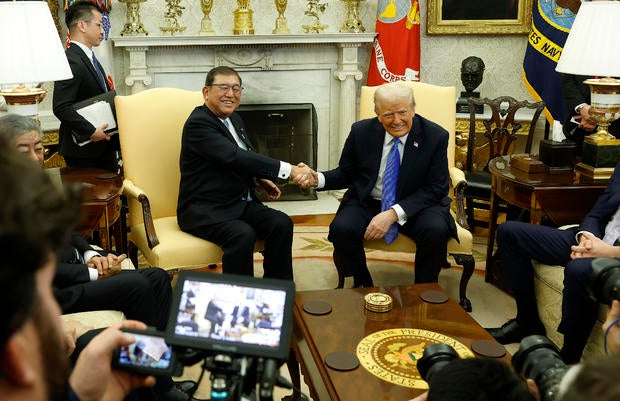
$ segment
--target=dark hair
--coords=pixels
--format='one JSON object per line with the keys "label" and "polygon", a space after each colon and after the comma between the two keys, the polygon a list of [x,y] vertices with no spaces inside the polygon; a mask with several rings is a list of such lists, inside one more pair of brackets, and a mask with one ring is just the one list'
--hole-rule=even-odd
{"label": "dark hair", "polygon": [[73,3],[65,12],[65,23],[70,32],[73,25],[77,24],[77,22],[81,20],[86,21],[91,21],[93,11],[103,13],[102,9],[95,3],[88,1],[84,0]]}
{"label": "dark hair", "polygon": [[211,86],[213,83],[217,75],[224,75],[228,76],[233,75],[237,76],[239,81],[239,85],[242,85],[242,80],[240,76],[236,70],[231,67],[225,66],[218,66],[210,70],[207,74],[205,82],[205,86]]}
{"label": "dark hair", "polygon": [[7,114],[7,115],[0,117],[0,151],[5,152],[9,152],[14,150],[15,146],[14,142],[16,138],[24,134],[32,131],[36,131],[41,135],[41,129],[37,122],[31,118],[15,114]]}
{"label": "dark hair", "polygon": [[53,255],[53,251],[57,249],[66,241],[69,232],[78,219],[81,201],[81,186],[66,187],[63,191],[54,184],[49,175],[37,164],[14,151],[2,151],[0,155],[0,229],[0,247],[2,254],[0,261],[0,325],[0,347],[31,315],[36,292],[34,275]]}
{"label": "dark hair", "polygon": [[508,365],[494,359],[478,358],[455,359],[441,369],[438,374],[432,376],[429,386],[428,401],[494,401],[498,400],[507,401],[535,401],[534,396],[530,394],[526,385],[511,369]]}
{"label": "dark hair", "polygon": [[611,355],[613,356],[598,357],[587,360],[580,369],[573,381],[569,383],[564,393],[558,400],[562,401],[590,400],[605,401],[614,401],[620,399],[620,387],[617,383],[617,374],[620,370],[620,355]]}

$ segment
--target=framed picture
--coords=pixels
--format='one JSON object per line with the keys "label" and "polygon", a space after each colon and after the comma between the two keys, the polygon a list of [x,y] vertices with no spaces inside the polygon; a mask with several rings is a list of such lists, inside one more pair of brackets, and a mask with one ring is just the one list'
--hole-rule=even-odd
{"label": "framed picture", "polygon": [[531,28],[532,8],[533,0],[428,0],[427,7],[427,34],[441,35],[485,34],[489,35],[506,34],[527,34]]}

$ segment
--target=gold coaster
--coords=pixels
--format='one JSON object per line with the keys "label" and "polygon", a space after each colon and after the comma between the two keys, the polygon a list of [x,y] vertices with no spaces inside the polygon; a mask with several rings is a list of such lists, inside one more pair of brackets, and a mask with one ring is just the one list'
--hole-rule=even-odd
{"label": "gold coaster", "polygon": [[367,294],[364,298],[365,308],[370,311],[375,312],[387,312],[391,310],[393,302],[391,296],[385,294],[376,292]]}

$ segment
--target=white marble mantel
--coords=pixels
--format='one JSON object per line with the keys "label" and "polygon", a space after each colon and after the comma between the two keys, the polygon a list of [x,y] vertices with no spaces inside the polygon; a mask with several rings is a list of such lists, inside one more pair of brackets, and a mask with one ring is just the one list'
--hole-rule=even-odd
{"label": "white marble mantel", "polygon": [[357,90],[363,75],[360,64],[365,47],[371,44],[377,33],[327,33],[300,35],[159,36],[132,36],[112,38],[116,60],[123,60],[117,65],[117,87],[123,86],[119,93],[136,93],[148,88],[170,86],[198,91],[202,86],[207,72],[215,66],[224,65],[232,66],[240,72],[245,89],[242,104],[293,103],[313,103],[317,111],[318,123],[318,133],[317,168],[326,169],[336,165],[342,146],[352,124],[356,119]]}

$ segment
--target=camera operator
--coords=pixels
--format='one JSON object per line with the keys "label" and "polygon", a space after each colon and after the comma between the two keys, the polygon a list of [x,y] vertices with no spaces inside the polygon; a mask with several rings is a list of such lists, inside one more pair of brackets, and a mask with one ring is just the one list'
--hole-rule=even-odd
{"label": "camera operator", "polygon": [[[614,356],[600,357],[590,359],[581,365],[576,365],[572,368],[577,371],[562,394],[558,401],[580,401],[585,400],[608,401],[615,401],[620,399],[620,387],[617,382],[617,372],[620,372],[620,355],[612,355]],[[567,379],[569,374],[567,372]]]}
{"label": "camera operator", "polygon": [[102,332],[84,351],[70,376],[68,362],[64,354],[60,309],[51,289],[56,265],[54,251],[68,238],[69,229],[77,222],[81,192],[76,189],[60,192],[39,166],[11,152],[2,152],[0,156],[0,247],[4,254],[0,262],[0,378],[0,392],[3,400],[60,401],[70,400],[91,401],[101,400],[120,401],[134,388],[154,385],[155,379],[151,376],[144,377],[110,369],[113,349],[133,342],[133,337],[120,332],[119,327],[145,328],[144,324],[127,320]]}
{"label": "camera operator", "polygon": [[607,313],[606,320],[602,327],[604,334],[606,333],[606,339],[607,351],[611,353],[616,354],[620,353],[620,322],[617,320],[620,319],[620,301],[617,300],[613,300],[609,309]]}

